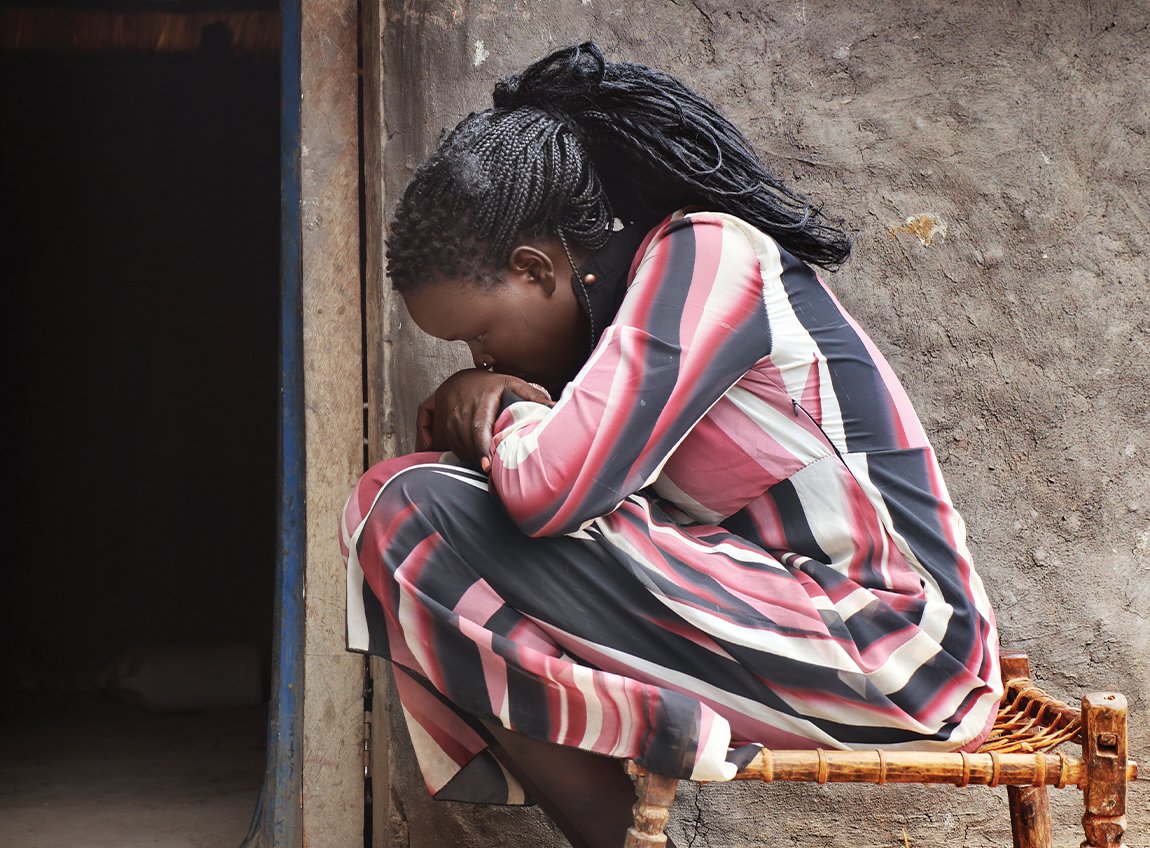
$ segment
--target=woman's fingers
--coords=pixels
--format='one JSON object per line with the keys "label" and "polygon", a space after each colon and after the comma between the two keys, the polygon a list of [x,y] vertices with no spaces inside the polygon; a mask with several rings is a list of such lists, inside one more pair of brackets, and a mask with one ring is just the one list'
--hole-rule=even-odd
{"label": "woman's fingers", "polygon": [[425,419],[430,430],[432,443],[449,449],[465,462],[476,464],[486,472],[490,467],[490,456],[493,433],[505,392],[509,392],[521,400],[553,405],[550,395],[540,386],[518,378],[476,369],[468,369],[452,376],[441,385],[435,396],[420,407],[418,426],[421,440]]}
{"label": "woman's fingers", "polygon": [[419,405],[417,413],[416,432],[416,442],[418,450],[424,451],[435,449],[434,426],[435,394],[432,394]]}
{"label": "woman's fingers", "polygon": [[527,382],[517,377],[505,376],[497,383],[492,383],[477,399],[472,420],[472,427],[475,455],[479,458],[481,468],[486,472],[490,467],[490,456],[495,424],[499,415],[505,392],[509,392],[525,401],[553,405],[553,401],[547,391],[537,384]]}
{"label": "woman's fingers", "polygon": [[490,449],[491,433],[494,422],[494,414],[487,410],[487,394],[461,399],[462,403],[452,406],[447,420],[448,448],[465,462],[476,464],[487,455]]}
{"label": "woman's fingers", "polygon": [[527,382],[518,378],[511,377],[507,387],[514,393],[526,401],[541,403],[548,405],[553,405],[553,401],[549,393],[541,386],[535,383]]}
{"label": "woman's fingers", "polygon": [[499,412],[499,407],[502,395],[502,387],[498,387],[498,391],[489,391],[477,399],[476,408],[472,422],[473,442],[476,457],[480,459],[481,467],[483,460],[489,460],[491,445],[495,422]]}

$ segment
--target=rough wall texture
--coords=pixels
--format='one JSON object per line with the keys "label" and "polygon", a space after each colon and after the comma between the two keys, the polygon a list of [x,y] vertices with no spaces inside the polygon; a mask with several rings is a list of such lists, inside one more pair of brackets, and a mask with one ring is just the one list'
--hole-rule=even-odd
{"label": "rough wall texture", "polygon": [[[1150,227],[1150,115],[1144,75],[1150,46],[1150,6],[1145,2],[1002,2],[834,3],[827,0],[650,2],[594,0],[475,2],[385,2],[388,24],[384,41],[386,188],[392,199],[443,128],[488,102],[493,81],[557,46],[594,36],[611,57],[642,61],[672,71],[712,98],[741,125],[780,174],[848,219],[858,231],[855,258],[829,282],[893,361],[934,440],[999,615],[1004,643],[1030,652],[1038,677],[1055,693],[1071,699],[1092,688],[1116,688],[1130,697],[1134,756],[1150,763],[1150,437],[1150,293],[1146,234]],[[989,790],[711,786],[682,788],[672,833],[682,846],[814,845],[895,846],[979,846],[1009,843],[1004,793]],[[393,845],[564,844],[538,812],[431,804],[423,794],[409,758],[393,761]],[[401,326],[392,366],[399,380],[398,420],[407,426],[415,403],[464,357],[416,338],[415,328]],[[1056,846],[1078,845],[1079,795],[1055,791]],[[1150,839],[1150,786],[1141,781],[1132,788],[1130,826],[1135,844]]]}

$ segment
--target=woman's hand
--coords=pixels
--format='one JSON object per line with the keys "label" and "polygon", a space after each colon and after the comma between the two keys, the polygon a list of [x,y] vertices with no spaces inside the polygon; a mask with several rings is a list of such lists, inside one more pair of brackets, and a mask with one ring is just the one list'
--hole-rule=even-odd
{"label": "woman's hand", "polygon": [[420,450],[450,450],[467,463],[477,464],[485,473],[490,467],[489,458],[494,425],[499,413],[503,392],[509,391],[523,400],[552,405],[552,398],[542,387],[515,377],[478,369],[467,369],[453,375],[443,382],[433,395],[420,404],[417,415],[417,445]]}

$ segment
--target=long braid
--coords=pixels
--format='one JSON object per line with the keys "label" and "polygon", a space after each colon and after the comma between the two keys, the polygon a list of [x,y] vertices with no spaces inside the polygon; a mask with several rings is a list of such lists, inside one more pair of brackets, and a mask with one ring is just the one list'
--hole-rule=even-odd
{"label": "long braid", "polygon": [[506,77],[497,85],[493,97],[496,108],[511,108],[522,104],[542,101],[567,114],[583,129],[612,199],[623,213],[627,209],[626,198],[637,196],[658,211],[670,211],[665,204],[706,206],[740,216],[769,233],[796,256],[816,264],[836,266],[850,255],[850,239],[835,222],[830,222],[807,199],[791,190],[767,170],[744,135],[708,101],[672,76],[636,63],[607,63],[597,45],[589,42],[554,52],[517,75]]}
{"label": "long braid", "polygon": [[598,47],[591,42],[557,51],[518,74],[501,79],[493,94],[495,108],[469,115],[444,140],[435,154],[417,169],[396,210],[388,240],[388,271],[396,290],[407,291],[429,278],[466,276],[484,284],[492,281],[516,242],[540,236],[555,236],[593,250],[609,237],[614,214],[629,222],[691,204],[732,213],[763,229],[799,258],[828,267],[846,260],[851,248],[848,236],[816,208],[769,173],[743,135],[706,100],[669,75],[633,63],[607,63]]}

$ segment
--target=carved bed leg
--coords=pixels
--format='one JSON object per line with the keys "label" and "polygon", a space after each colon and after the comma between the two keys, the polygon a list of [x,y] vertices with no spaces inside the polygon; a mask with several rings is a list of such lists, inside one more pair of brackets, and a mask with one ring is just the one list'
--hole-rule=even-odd
{"label": "carved bed leg", "polygon": [[1117,848],[1122,845],[1126,822],[1125,814],[1127,754],[1127,703],[1125,697],[1116,693],[1093,693],[1084,697],[1082,702],[1083,736],[1083,754],[1086,770],[1084,790],[1085,811],[1083,822],[1086,840],[1082,843],[1083,848]]}
{"label": "carved bed leg", "polygon": [[663,848],[667,841],[664,829],[669,817],[669,809],[675,799],[677,779],[647,772],[639,771],[636,781],[636,792],[637,800],[633,808],[634,822],[627,832],[624,848]]}
{"label": "carved bed leg", "polygon": [[[1014,848],[1052,848],[1052,834],[1049,810],[1048,792],[1046,787],[1020,786],[1007,787]],[[1031,678],[1027,654],[1019,652],[1002,652],[1001,657],[1001,676],[1004,683],[1012,679]]]}
{"label": "carved bed leg", "polygon": [[1008,786],[1007,791],[1009,803],[1014,848],[1052,848],[1052,831],[1050,821],[1048,793],[1046,787],[1022,786]]}

